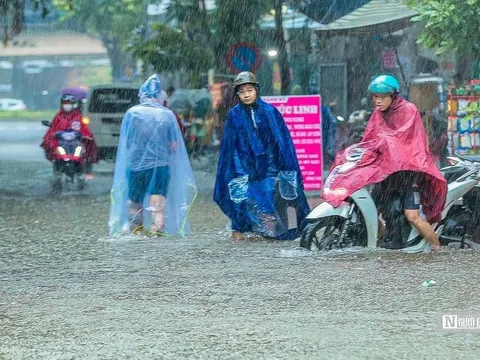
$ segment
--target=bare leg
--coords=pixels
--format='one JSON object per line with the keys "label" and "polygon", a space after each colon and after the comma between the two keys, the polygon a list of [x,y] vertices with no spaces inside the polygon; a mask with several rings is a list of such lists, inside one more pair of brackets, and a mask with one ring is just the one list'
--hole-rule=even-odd
{"label": "bare leg", "polygon": [[132,227],[135,228],[142,225],[143,223],[143,213],[142,204],[133,202],[130,201],[128,210],[129,212],[129,220]]}
{"label": "bare leg", "polygon": [[232,240],[238,241],[240,240],[244,240],[244,235],[240,232],[236,231],[232,231]]}
{"label": "bare leg", "polygon": [[163,231],[164,225],[164,217],[165,197],[160,195],[151,195],[149,202],[150,208],[152,212],[152,226],[151,231]]}
{"label": "bare leg", "polygon": [[436,251],[440,250],[440,243],[438,235],[434,231],[431,225],[425,220],[420,216],[420,210],[405,210],[404,213],[407,219],[419,232],[428,242],[433,250],[431,251]]}
{"label": "bare leg", "polygon": [[267,233],[267,235],[271,236],[275,236],[277,231],[276,230],[276,224],[277,220],[274,214],[261,214],[260,217],[264,229]]}
{"label": "bare leg", "polygon": [[378,239],[380,239],[385,235],[386,229],[386,224],[384,219],[383,218],[382,214],[380,214],[378,218]]}

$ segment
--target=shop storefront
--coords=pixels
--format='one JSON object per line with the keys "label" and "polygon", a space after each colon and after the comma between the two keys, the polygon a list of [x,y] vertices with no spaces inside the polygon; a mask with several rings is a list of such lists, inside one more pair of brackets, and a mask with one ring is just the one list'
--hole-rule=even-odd
{"label": "shop storefront", "polygon": [[480,80],[473,80],[463,87],[449,89],[448,104],[448,149],[450,154],[467,155],[480,155]]}

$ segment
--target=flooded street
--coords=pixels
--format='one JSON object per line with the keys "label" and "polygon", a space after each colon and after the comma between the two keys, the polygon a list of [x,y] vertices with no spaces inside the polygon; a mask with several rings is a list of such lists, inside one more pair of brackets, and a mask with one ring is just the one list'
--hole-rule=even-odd
{"label": "flooded street", "polygon": [[[51,196],[49,184],[51,169],[39,147],[34,153],[11,152],[12,147],[34,149],[40,141],[34,135],[31,139],[1,144],[0,155],[0,359],[260,359],[478,359],[480,355],[480,334],[473,332],[447,333],[440,329],[439,316],[450,311],[463,311],[479,315],[480,276],[477,270],[480,254],[469,251],[444,251],[439,254],[402,254],[391,251],[352,251],[325,253],[311,253],[298,249],[298,242],[243,241],[232,243],[227,230],[228,221],[211,200],[213,177],[212,165],[196,163],[196,177],[201,193],[191,212],[194,235],[188,238],[107,237],[107,225],[112,164],[103,163],[98,166],[96,176],[85,191]],[[437,284],[431,287],[421,286],[425,280],[434,280]]]}
{"label": "flooded street", "polygon": [[[179,0],[0,0],[0,341],[0,360],[147,359],[199,359],[480,360],[480,47],[474,31],[480,27],[480,0],[301,0],[295,1]],[[308,215],[317,222],[304,228],[302,240],[282,241],[270,239],[292,238],[298,221],[302,227]],[[438,253],[349,247],[374,242],[391,249],[432,250]],[[192,235],[154,237],[147,234],[184,234],[188,210]],[[145,234],[117,234],[131,223]],[[330,251],[306,251],[312,243],[320,249],[336,248]],[[257,234],[243,237],[241,233],[254,229]]]}

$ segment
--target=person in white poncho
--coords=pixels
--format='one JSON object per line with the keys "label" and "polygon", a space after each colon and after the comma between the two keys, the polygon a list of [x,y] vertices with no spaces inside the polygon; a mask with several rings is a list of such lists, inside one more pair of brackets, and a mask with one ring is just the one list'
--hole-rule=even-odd
{"label": "person in white poncho", "polygon": [[140,104],[129,109],[123,117],[116,161],[114,178],[111,194],[111,206],[109,224],[109,235],[140,230],[145,230],[154,235],[187,235],[190,231],[188,212],[197,194],[195,181],[181,132],[174,113],[162,105],[164,101],[159,77],[155,74],[148,79],[139,90]]}

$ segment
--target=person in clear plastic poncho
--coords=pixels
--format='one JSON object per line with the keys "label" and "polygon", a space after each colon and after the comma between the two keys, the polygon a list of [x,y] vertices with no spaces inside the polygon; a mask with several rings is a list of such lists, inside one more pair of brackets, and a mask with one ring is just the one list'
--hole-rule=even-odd
{"label": "person in clear plastic poncho", "polygon": [[140,104],[129,109],[123,117],[117,154],[114,178],[111,194],[111,206],[109,224],[110,235],[140,230],[145,230],[155,235],[187,235],[190,231],[188,217],[188,212],[196,196],[197,189],[182,135],[173,112],[163,106],[162,92],[159,77],[155,74],[148,78],[139,91]]}

